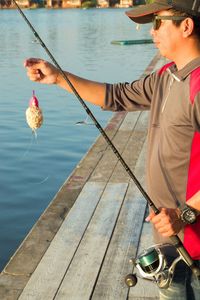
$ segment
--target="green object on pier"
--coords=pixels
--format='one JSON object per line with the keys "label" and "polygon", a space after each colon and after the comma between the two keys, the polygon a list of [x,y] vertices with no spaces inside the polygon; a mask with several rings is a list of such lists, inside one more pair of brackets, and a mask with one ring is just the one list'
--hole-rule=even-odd
{"label": "green object on pier", "polygon": [[120,45],[131,45],[144,44],[148,44],[153,43],[153,40],[151,39],[141,39],[139,40],[117,40],[111,41],[111,44]]}

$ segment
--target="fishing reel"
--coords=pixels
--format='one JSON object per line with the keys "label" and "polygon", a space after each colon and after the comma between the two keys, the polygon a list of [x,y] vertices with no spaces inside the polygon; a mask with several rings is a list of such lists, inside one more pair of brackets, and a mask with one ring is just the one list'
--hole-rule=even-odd
{"label": "fishing reel", "polygon": [[131,259],[130,261],[137,270],[137,274],[130,274],[125,277],[125,282],[128,287],[134,287],[137,283],[137,276],[144,279],[153,281],[157,284],[159,288],[166,289],[169,287],[172,281],[176,264],[181,260],[182,260],[181,256],[176,257],[170,265],[170,263],[165,255],[165,247],[170,245],[165,244],[163,245],[159,245],[153,246],[145,250],[135,259]]}

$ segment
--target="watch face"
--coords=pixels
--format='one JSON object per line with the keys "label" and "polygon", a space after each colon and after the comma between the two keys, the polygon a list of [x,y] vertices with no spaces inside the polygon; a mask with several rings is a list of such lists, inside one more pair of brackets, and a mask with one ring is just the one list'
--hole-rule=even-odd
{"label": "watch face", "polygon": [[196,220],[196,215],[194,211],[188,208],[187,210],[183,211],[183,217],[182,215],[183,221],[184,221],[189,224],[193,224]]}

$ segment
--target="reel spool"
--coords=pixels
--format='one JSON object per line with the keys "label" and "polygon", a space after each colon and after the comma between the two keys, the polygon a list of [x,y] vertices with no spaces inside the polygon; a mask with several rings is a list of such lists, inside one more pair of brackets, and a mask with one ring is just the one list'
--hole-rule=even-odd
{"label": "reel spool", "polygon": [[156,272],[159,267],[160,263],[159,254],[155,247],[154,249],[153,247],[143,251],[138,258],[137,262],[138,264],[145,273],[146,274],[144,275],[149,274]]}

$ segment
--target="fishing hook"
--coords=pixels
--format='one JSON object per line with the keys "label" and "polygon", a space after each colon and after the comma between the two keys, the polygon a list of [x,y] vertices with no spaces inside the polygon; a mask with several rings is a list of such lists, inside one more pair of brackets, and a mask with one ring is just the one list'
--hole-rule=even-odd
{"label": "fishing hook", "polygon": [[[29,27],[40,44],[44,49],[49,57],[57,68],[75,95],[78,100],[85,110],[88,115],[94,123],[94,124],[104,138],[107,143],[110,147],[122,165],[139,190],[146,200],[148,204],[156,215],[160,212],[146,192],[143,188],[138,180],[129,167],[120,154],[102,127],[86,104],[77,91],[71,82],[58,63],[36,31],[19,6],[15,0],[13,1],[22,17]],[[196,276],[200,281],[200,268],[197,267],[191,257],[187,251],[184,247],[179,237],[176,235],[170,237],[173,244],[182,258]]]}

